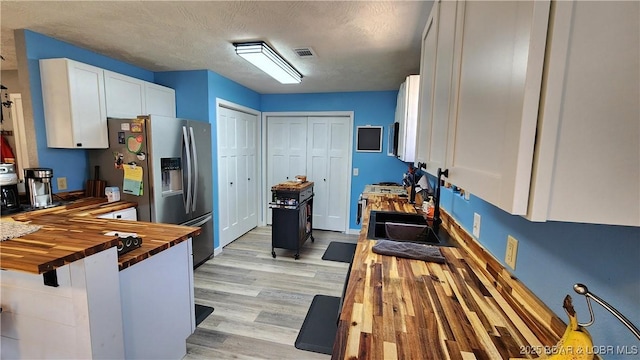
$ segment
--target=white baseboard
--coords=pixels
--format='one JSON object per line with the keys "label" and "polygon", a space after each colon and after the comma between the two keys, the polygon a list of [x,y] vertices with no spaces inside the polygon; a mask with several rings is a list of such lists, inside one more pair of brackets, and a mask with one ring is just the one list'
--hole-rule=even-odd
{"label": "white baseboard", "polygon": [[220,247],[215,248],[214,251],[214,257],[217,256],[222,253],[223,250],[222,247],[218,246]]}
{"label": "white baseboard", "polygon": [[360,228],[351,228],[345,233],[349,234],[354,235],[359,235],[361,230]]}

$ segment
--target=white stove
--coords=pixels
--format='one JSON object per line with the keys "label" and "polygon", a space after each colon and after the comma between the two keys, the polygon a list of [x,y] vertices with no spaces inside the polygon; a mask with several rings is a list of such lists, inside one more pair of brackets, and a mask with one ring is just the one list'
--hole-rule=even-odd
{"label": "white stove", "polygon": [[362,192],[363,197],[369,194],[394,194],[398,195],[402,194],[406,194],[406,190],[403,186],[399,186],[377,185],[366,185],[364,191]]}
{"label": "white stove", "polygon": [[358,210],[357,215],[356,224],[360,224],[362,213],[366,208],[367,203],[367,199],[369,195],[389,194],[394,195],[407,195],[407,191],[403,186],[397,185],[366,185],[364,191],[360,195],[358,203]]}

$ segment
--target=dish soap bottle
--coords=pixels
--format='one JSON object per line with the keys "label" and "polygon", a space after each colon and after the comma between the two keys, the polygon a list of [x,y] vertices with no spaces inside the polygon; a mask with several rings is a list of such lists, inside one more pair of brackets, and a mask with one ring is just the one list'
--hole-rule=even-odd
{"label": "dish soap bottle", "polygon": [[423,204],[423,210],[426,214],[427,215],[427,219],[433,219],[434,216],[435,206],[432,195],[431,197],[430,195],[428,201],[424,201]]}

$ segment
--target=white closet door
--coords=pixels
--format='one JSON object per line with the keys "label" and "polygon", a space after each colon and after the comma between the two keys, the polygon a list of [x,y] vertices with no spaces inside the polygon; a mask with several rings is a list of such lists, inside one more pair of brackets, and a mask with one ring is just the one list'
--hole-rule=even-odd
{"label": "white closet door", "polygon": [[233,185],[235,182],[237,184],[236,176],[237,172],[237,159],[236,150],[237,146],[236,129],[236,125],[237,119],[234,113],[225,108],[218,108],[218,118],[217,122],[219,182],[218,187],[219,198],[220,234],[220,246],[222,247],[233,241],[233,233],[235,226],[237,226],[238,218],[236,202],[237,194]]}
{"label": "white closet door", "polygon": [[350,172],[348,167],[349,151],[350,124],[348,117],[309,117],[307,139],[308,143],[307,170],[307,178],[314,183],[313,228],[336,231],[345,231],[347,224],[347,185]]}
{"label": "white closet door", "polygon": [[220,233],[220,246],[223,247],[253,228],[257,226],[257,209],[255,179],[249,180],[257,171],[255,138],[257,130],[257,116],[218,106],[217,134],[218,142],[218,176],[219,180],[218,189]]}
{"label": "white closet door", "polygon": [[328,169],[329,122],[324,118],[309,118],[307,138],[308,139],[307,152],[307,164],[308,162],[307,176],[308,180],[314,182],[313,217],[313,228],[318,229],[326,229],[327,225],[327,216],[329,205]]}
{"label": "white closet door", "polygon": [[257,193],[255,177],[256,157],[256,129],[257,123],[255,115],[237,112],[238,135],[237,133],[238,141],[237,153],[238,163],[238,171],[236,179],[238,185],[236,189],[238,193],[238,208],[239,224],[237,234],[237,238],[257,226]]}
{"label": "white closet door", "polygon": [[[267,119],[267,180],[266,189],[271,199],[271,187],[282,182],[294,179],[296,175],[302,175],[306,174],[307,126],[307,117],[285,117],[269,116]],[[267,211],[267,224],[271,224],[272,211]]]}

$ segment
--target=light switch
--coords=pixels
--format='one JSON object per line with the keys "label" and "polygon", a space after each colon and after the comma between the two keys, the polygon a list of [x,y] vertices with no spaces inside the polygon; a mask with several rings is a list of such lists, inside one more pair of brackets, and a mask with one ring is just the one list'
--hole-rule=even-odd
{"label": "light switch", "polygon": [[359,172],[359,169],[357,168],[353,168],[353,176],[358,176]]}

